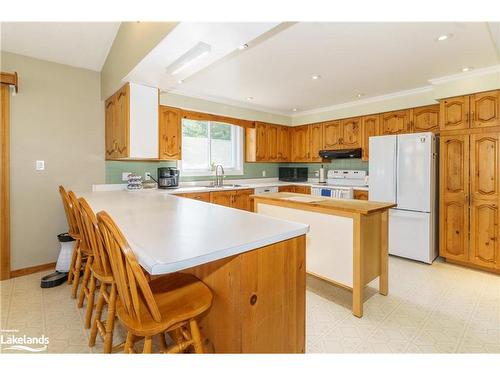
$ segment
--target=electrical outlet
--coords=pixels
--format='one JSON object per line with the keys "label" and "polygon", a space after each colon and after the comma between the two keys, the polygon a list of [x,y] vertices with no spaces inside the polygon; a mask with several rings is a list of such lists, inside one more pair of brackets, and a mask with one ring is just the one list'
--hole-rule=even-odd
{"label": "electrical outlet", "polygon": [[36,160],[36,170],[39,171],[45,170],[45,165],[44,160]]}
{"label": "electrical outlet", "polygon": [[262,173],[262,177],[266,177],[266,170],[263,170]]}
{"label": "electrical outlet", "polygon": [[151,180],[151,173],[149,172],[145,172],[145,181],[147,181]]}
{"label": "electrical outlet", "polygon": [[128,181],[128,177],[130,173],[131,175],[131,172],[122,172],[122,181]]}

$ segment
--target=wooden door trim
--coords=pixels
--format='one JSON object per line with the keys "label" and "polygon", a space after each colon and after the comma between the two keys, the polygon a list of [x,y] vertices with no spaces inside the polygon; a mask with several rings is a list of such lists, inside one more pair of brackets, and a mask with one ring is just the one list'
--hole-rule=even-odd
{"label": "wooden door trim", "polygon": [[[1,104],[0,114],[1,119],[0,124],[0,212],[0,280],[4,280],[10,278],[10,87],[8,83],[1,83]],[[2,73],[2,82],[3,82],[4,73]]]}

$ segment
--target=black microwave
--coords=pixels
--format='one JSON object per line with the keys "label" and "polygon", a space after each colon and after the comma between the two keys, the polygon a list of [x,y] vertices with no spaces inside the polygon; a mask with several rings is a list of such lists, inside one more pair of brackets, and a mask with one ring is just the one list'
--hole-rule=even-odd
{"label": "black microwave", "polygon": [[279,167],[279,180],[283,181],[292,182],[303,182],[307,181],[308,177],[308,168],[306,167]]}

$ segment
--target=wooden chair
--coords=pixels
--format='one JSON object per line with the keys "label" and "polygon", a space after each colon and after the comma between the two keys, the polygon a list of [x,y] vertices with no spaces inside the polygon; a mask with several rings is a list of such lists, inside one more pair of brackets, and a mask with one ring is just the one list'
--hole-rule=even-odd
{"label": "wooden chair", "polygon": [[[99,227],[104,241],[104,246],[108,254],[119,297],[116,303],[117,316],[128,332],[124,348],[125,353],[134,352],[134,342],[139,338],[144,338],[143,353],[150,353],[152,349],[152,337],[159,336],[160,351],[166,353],[179,353],[191,348],[197,353],[203,353],[203,347],[200,333],[196,318],[210,308],[212,300],[212,294],[209,288],[202,282],[192,275],[181,273],[168,274],[148,282],[129,245],[122,233],[108,214],[103,211],[97,214]],[[176,343],[166,346],[165,333],[169,333]]]}
{"label": "wooden chair", "polygon": [[59,186],[59,191],[63,204],[67,220],[68,226],[68,234],[75,240],[75,244],[73,249],[71,262],[70,267],[68,274],[68,284],[72,283],[74,277],[74,273],[72,271],[75,267],[77,255],[77,252],[80,246],[80,236],[79,231],[74,214],[72,204],[68,194],[63,186]]}
{"label": "wooden chair", "polygon": [[[83,229],[82,218],[81,220],[80,204],[75,194],[71,190],[68,194],[72,209],[78,229],[80,240],[80,245],[76,251],[76,258],[74,266],[70,269],[70,273],[73,273],[73,284],[71,294],[72,298],[76,298],[79,284],[82,266],[85,266],[85,270],[82,281],[82,284],[87,285],[90,275],[90,269],[86,267],[91,264],[93,255],[89,247],[88,242]],[[83,307],[79,300],[78,307]]]}
{"label": "wooden chair", "polygon": [[[92,324],[89,342],[90,348],[95,345],[97,334],[99,333],[104,342],[103,353],[111,353],[113,348],[112,344],[117,293],[116,288],[107,254],[103,246],[103,242],[96,216],[84,198],[79,198],[80,207],[82,222],[90,248],[93,254],[93,260],[90,266],[91,274],[88,288],[83,282],[80,296],[84,295],[87,299],[87,304],[85,316],[85,328],[89,328],[90,326],[94,304],[97,281],[99,282],[99,295],[97,301],[95,315]],[[105,321],[101,320],[103,309],[107,303],[107,316]]]}

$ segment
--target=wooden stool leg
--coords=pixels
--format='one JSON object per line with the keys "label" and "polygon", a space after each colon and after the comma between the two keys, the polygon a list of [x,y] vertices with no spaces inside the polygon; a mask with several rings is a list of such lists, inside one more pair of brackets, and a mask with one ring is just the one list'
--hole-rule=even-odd
{"label": "wooden stool leg", "polygon": [[88,257],[85,267],[85,269],[82,281],[78,302],[78,306],[79,308],[83,307],[84,300],[87,295],[88,295],[89,289],[89,280],[91,275],[91,271],[92,257]]}
{"label": "wooden stool leg", "polygon": [[199,354],[203,353],[203,348],[200,331],[197,322],[193,318],[190,322],[190,326],[191,336],[193,341],[193,345],[195,352],[195,353]]}
{"label": "wooden stool leg", "polygon": [[111,289],[109,301],[106,321],[105,326],[104,349],[104,353],[111,353],[112,351],[113,335],[115,316],[116,301],[117,293],[115,284],[112,284]]}
{"label": "wooden stool leg", "polygon": [[81,252],[79,249],[77,252],[77,256],[75,264],[75,268],[70,272],[74,272],[73,284],[71,294],[72,298],[76,298],[77,294],[78,285],[79,283],[81,266],[82,262],[82,257]]}
{"label": "wooden stool leg", "polygon": [[132,352],[133,352],[134,339],[134,335],[132,333],[128,332],[127,331],[127,336],[126,341],[124,347],[124,353],[128,354]]}
{"label": "wooden stool leg", "polygon": [[152,337],[150,336],[146,337],[145,336],[144,342],[143,353],[146,354],[152,353]]}
{"label": "wooden stool leg", "polygon": [[90,281],[89,292],[87,300],[87,304],[86,309],[84,325],[85,328],[90,328],[93,309],[94,308],[94,304],[96,285],[96,280],[95,276],[91,273]]}
{"label": "wooden stool leg", "polygon": [[160,352],[165,353],[167,349],[167,345],[165,337],[165,333],[161,333],[158,335],[159,341]]}
{"label": "wooden stool leg", "polygon": [[72,257],[68,275],[68,284],[71,284],[74,278],[73,270],[74,270],[76,262],[77,256],[77,254],[79,250],[80,244],[80,240],[76,240],[73,249],[72,253]]}
{"label": "wooden stool leg", "polygon": [[92,324],[89,340],[89,347],[93,347],[95,345],[97,333],[98,333],[98,327],[97,322],[101,320],[102,313],[103,307],[105,303],[104,293],[106,290],[106,285],[105,283],[101,283],[99,291],[98,301],[97,302],[95,315]]}

